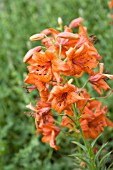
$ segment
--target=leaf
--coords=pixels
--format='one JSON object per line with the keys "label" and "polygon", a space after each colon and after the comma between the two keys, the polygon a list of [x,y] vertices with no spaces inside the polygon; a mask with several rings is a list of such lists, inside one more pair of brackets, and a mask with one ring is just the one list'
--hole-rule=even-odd
{"label": "leaf", "polygon": [[103,156],[99,163],[98,167],[101,168],[102,165],[106,165],[105,164],[108,158],[112,152],[111,150],[110,152]]}
{"label": "leaf", "polygon": [[103,148],[107,146],[106,145],[109,143],[106,143],[102,145],[98,151],[95,156],[95,162],[99,161],[98,160],[98,158]]}
{"label": "leaf", "polygon": [[101,133],[91,144],[92,149],[93,148],[98,139],[103,135]]}
{"label": "leaf", "polygon": [[76,168],[80,168],[81,170],[85,170],[87,169],[83,167],[75,163],[74,163]]}
{"label": "leaf", "polygon": [[[81,160],[82,162],[86,163],[86,165],[89,165],[90,167],[89,158],[88,157],[86,157],[87,155],[86,156],[85,155],[79,154],[80,153],[73,154],[68,156],[72,156]],[[84,157],[86,157],[86,159]],[[87,160],[88,159],[88,160]]]}
{"label": "leaf", "polygon": [[78,142],[74,141],[71,142],[77,145],[86,152],[87,150],[87,148],[83,145]]}
{"label": "leaf", "polygon": [[107,169],[108,170],[110,170],[111,166],[112,168],[113,163],[113,162],[112,162]]}

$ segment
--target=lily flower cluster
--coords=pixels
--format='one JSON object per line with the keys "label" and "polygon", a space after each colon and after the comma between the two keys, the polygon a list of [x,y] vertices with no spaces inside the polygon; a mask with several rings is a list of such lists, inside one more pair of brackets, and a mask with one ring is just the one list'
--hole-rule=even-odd
{"label": "lily flower cluster", "polygon": [[[58,150],[59,148],[56,144],[56,138],[59,134],[62,128],[68,127],[69,131],[79,134],[79,129],[77,125],[77,121],[79,120],[80,126],[86,139],[91,138],[95,139],[100,133],[104,131],[104,126],[109,126],[113,127],[113,123],[106,117],[107,110],[107,106],[102,107],[102,103],[95,98],[93,98],[88,92],[85,87],[88,82],[100,96],[105,91],[110,91],[111,95],[112,91],[110,87],[106,82],[105,79],[113,79],[113,75],[103,73],[104,71],[104,64],[99,62],[102,58],[92,43],[95,41],[95,36],[88,37],[87,32],[87,28],[82,25],[83,18],[78,18],[73,20],[72,20],[69,26],[64,26],[63,31],[59,31],[52,28],[45,29],[41,33],[31,36],[29,40],[34,41],[40,40],[43,46],[38,46],[28,51],[23,60],[24,63],[28,63],[28,74],[24,81],[26,83],[32,85],[25,88],[30,92],[35,89],[39,89],[38,90],[40,97],[36,102],[35,108],[31,103],[26,106],[28,108],[32,111],[35,118],[36,132],[37,136],[40,132],[42,135],[42,142],[48,142],[52,148]],[[87,81],[83,87],[79,87],[77,83],[78,79],[85,75],[83,73],[87,73],[89,77]],[[56,126],[56,117],[60,115],[62,119],[58,126]],[[62,30],[62,21],[60,17],[58,21],[61,28]],[[73,27],[78,29],[77,33],[73,33]],[[98,66],[101,68],[96,73]]]}

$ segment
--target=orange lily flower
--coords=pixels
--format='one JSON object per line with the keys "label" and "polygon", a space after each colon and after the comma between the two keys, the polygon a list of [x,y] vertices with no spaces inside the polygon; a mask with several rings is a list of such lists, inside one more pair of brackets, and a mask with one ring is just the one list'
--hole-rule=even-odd
{"label": "orange lily flower", "polygon": [[54,122],[54,118],[53,120],[52,114],[50,110],[50,103],[47,103],[39,101],[37,104],[37,108],[36,108],[30,103],[29,105],[25,106],[35,112],[35,122],[37,130],[37,136],[40,132],[41,133],[43,134],[42,141],[43,142],[49,142],[51,147],[57,150],[60,148],[56,145],[55,137],[56,138],[60,131],[60,129],[53,124]]}
{"label": "orange lily flower", "polygon": [[94,73],[93,71],[93,75],[92,73],[89,79],[89,81],[95,90],[101,95],[102,95],[102,93],[101,88],[105,90],[106,92],[106,90],[110,90],[110,88],[108,84],[106,83],[104,79],[106,78],[113,79],[113,75],[107,74],[103,74],[103,71],[104,67],[103,63],[100,63],[100,71],[98,73]]}
{"label": "orange lily flower", "polygon": [[107,118],[105,116],[106,107],[103,108],[103,109],[99,111],[98,109],[95,113],[91,113],[90,111],[89,115],[86,111],[85,115],[84,113],[80,121],[80,124],[83,131],[86,139],[88,139],[90,137],[94,139],[102,132],[104,131],[104,127],[106,126],[110,126],[113,127],[113,123]]}
{"label": "orange lily flower", "polygon": [[48,124],[43,124],[40,130],[39,128],[37,131],[37,136],[41,131],[42,135],[43,133],[42,142],[46,143],[46,142],[50,143],[50,146],[55,149],[58,150],[59,148],[56,144],[55,138],[57,137],[60,131],[60,129],[53,124],[51,123],[46,123]]}
{"label": "orange lily flower", "polygon": [[65,87],[58,85],[60,86],[54,86],[50,93],[48,101],[51,101],[51,105],[53,109],[54,108],[58,113],[60,113],[64,110],[68,108],[72,103],[74,103],[79,100],[83,100],[85,99],[81,97],[74,91],[76,91],[76,87],[73,85],[68,83],[63,86]]}
{"label": "orange lily flower", "polygon": [[[110,126],[113,127],[113,123],[107,118],[105,116],[107,110],[107,106],[104,106],[102,109],[102,105],[101,102],[100,102],[96,100],[90,100],[92,101],[88,101],[87,105],[85,106],[84,110],[80,109],[83,107],[78,104],[80,103],[77,103],[77,108],[79,108],[81,112],[81,116],[80,123],[82,129],[84,133],[85,138],[88,139],[90,137],[94,139],[102,132],[104,131],[104,127],[106,126]],[[84,105],[83,106],[84,108]]]}
{"label": "orange lily flower", "polygon": [[29,73],[24,81],[26,83],[35,85],[38,89],[40,91],[44,90],[45,88],[45,84],[43,82],[39,81],[37,76],[33,73]]}

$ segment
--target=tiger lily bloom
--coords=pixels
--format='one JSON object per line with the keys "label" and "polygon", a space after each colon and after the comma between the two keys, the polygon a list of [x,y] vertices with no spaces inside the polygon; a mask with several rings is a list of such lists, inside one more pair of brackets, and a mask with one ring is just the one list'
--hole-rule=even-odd
{"label": "tiger lily bloom", "polygon": [[76,87],[73,85],[68,83],[63,86],[54,86],[50,93],[48,100],[49,101],[51,101],[51,105],[53,109],[54,109],[59,113],[60,113],[64,110],[68,108],[72,103],[74,103],[79,100],[84,100],[84,98],[80,97],[76,92]]}
{"label": "tiger lily bloom", "polygon": [[111,79],[113,80],[113,75],[107,74],[103,74],[104,64],[102,63],[100,63],[100,69],[98,73],[94,73],[90,76],[89,81],[95,90],[101,95],[102,95],[102,93],[101,88],[105,90],[106,92],[106,90],[110,90],[110,87],[109,86],[105,81],[106,78]]}
{"label": "tiger lily bloom", "polygon": [[80,124],[83,131],[86,139],[88,139],[90,137],[94,139],[102,132],[104,131],[104,127],[108,126],[113,127],[113,123],[107,118],[105,117],[106,107],[102,107],[104,108],[100,110],[97,110],[97,111],[93,113],[89,113],[88,115],[87,111],[84,115],[83,113],[83,116],[80,121]]}
{"label": "tiger lily bloom", "polygon": [[60,132],[60,129],[53,124],[51,123],[46,123],[48,124],[43,124],[42,127],[37,130],[37,135],[41,132],[43,136],[42,138],[42,142],[46,143],[46,142],[50,143],[50,146],[55,149],[58,150],[59,148],[56,144],[55,138],[57,137]]}

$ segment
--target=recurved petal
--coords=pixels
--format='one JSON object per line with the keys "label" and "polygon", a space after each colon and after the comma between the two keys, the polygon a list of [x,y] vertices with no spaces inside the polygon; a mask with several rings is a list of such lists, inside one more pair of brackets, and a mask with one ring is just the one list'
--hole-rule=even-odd
{"label": "recurved petal", "polygon": [[111,79],[112,81],[113,79],[113,75],[107,74],[101,74],[107,78]]}
{"label": "recurved petal", "polygon": [[35,112],[38,110],[30,103],[31,104],[26,105],[26,107]]}
{"label": "recurved petal", "polygon": [[32,58],[33,58],[34,61],[38,63],[38,64],[43,66],[43,65],[49,61],[49,60],[45,54],[44,52],[35,52]]}
{"label": "recurved petal", "polygon": [[56,138],[55,132],[56,131],[52,130],[50,142],[50,146],[55,149],[57,150],[60,149],[58,146],[56,146],[55,136]]}
{"label": "recurved petal", "polygon": [[84,100],[86,99],[80,96],[75,92],[70,92],[69,94],[68,92],[67,99],[67,104],[71,104],[74,103],[79,100]]}
{"label": "recurved petal", "polygon": [[80,18],[77,18],[71,21],[71,23],[69,25],[70,28],[74,28],[78,26],[79,26],[80,23],[83,22],[84,19],[82,17],[78,17]]}
{"label": "recurved petal", "polygon": [[42,48],[43,47],[40,46],[36,47],[32,49],[29,50],[26,54],[23,59],[23,62],[26,63],[32,56],[34,52],[34,51],[38,51],[37,52],[41,50]]}
{"label": "recurved petal", "polygon": [[75,49],[71,47],[70,47],[68,51],[66,51],[67,58],[70,60],[73,58],[75,51]]}
{"label": "recurved petal", "polygon": [[33,49],[32,49],[30,50],[26,53],[26,54],[23,59],[24,64],[25,63],[32,57],[33,53]]}
{"label": "recurved petal", "polygon": [[113,127],[113,122],[107,118],[105,116],[105,118],[107,125],[108,126]]}
{"label": "recurved petal", "polygon": [[90,76],[89,80],[87,80],[91,83],[97,82],[98,80],[102,78],[102,74],[97,74],[93,76]]}
{"label": "recurved petal", "polygon": [[59,34],[59,31],[56,30],[52,28],[49,28],[50,31],[54,38]]}
{"label": "recurved petal", "polygon": [[97,90],[97,94],[98,92],[101,96],[102,94],[102,92],[99,87],[93,84],[91,84],[95,90],[96,92]]}
{"label": "recurved petal", "polygon": [[65,62],[59,59],[56,59],[52,60],[52,69],[57,72],[58,71],[70,71],[70,69],[69,65]]}
{"label": "recurved petal", "polygon": [[31,84],[35,84],[34,75],[35,74],[29,73],[24,81],[26,83]]}
{"label": "recurved petal", "polygon": [[43,34],[47,35],[51,34],[51,31],[49,29],[45,29],[40,33]]}

